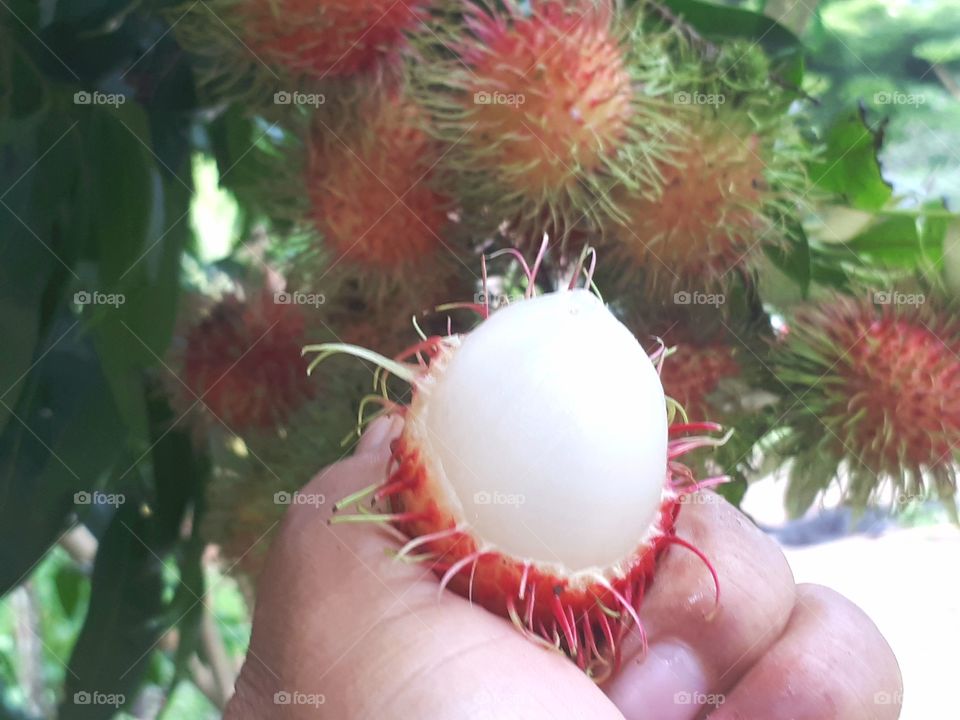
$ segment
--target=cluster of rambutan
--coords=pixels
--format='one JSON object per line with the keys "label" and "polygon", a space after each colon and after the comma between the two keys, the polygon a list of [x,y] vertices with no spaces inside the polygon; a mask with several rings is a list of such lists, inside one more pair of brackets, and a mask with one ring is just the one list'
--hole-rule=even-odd
{"label": "cluster of rambutan", "polygon": [[[720,423],[747,430],[725,455],[692,456],[691,469],[672,462],[663,506],[657,505],[655,547],[625,584],[601,588],[605,606],[591,605],[582,593],[554,600],[546,590],[525,592],[541,576],[512,565],[502,579],[525,605],[501,605],[499,595],[481,601],[588,667],[609,662],[608,609],[630,615],[662,545],[671,541],[680,488],[700,488],[693,478],[738,473],[756,439],[768,430],[767,406],[787,420],[777,449],[799,459],[789,494],[801,510],[839,473],[853,502],[866,503],[885,485],[910,493],[930,481],[942,496],[952,495],[960,419],[950,401],[960,389],[955,325],[935,312],[889,312],[861,302],[829,299],[790,318],[787,338],[774,341],[765,308],[759,326],[741,330],[725,297],[756,290],[752,277],[761,259],[789,242],[811,188],[803,170],[808,150],[799,137],[791,104],[799,94],[775,77],[761,48],[734,40],[717,47],[640,3],[627,7],[614,0],[431,0],[399,2],[328,0],[215,0],[190,10],[177,30],[189,48],[208,57],[217,98],[237,97],[284,128],[298,152],[284,152],[276,174],[264,179],[294,200],[294,226],[308,237],[302,252],[283,254],[284,289],[322,300],[322,308],[269,302],[269,295],[224,299],[185,334],[181,378],[212,419],[243,438],[248,475],[219,474],[210,493],[209,533],[234,557],[271,528],[286,507],[273,501],[274,493],[292,492],[339,451],[318,438],[339,440],[346,433],[344,409],[365,394],[360,384],[306,382],[300,348],[317,339],[374,348],[393,358],[410,345],[411,328],[426,340],[402,360],[441,360],[415,377],[434,377],[461,340],[439,307],[490,310],[487,290],[495,285],[479,259],[549,236],[556,246],[547,260],[541,252],[532,271],[515,251],[524,291],[559,287],[579,278],[587,243],[604,254],[602,287],[615,293],[612,304],[660,367],[663,388],[675,403],[670,452],[678,455],[716,443],[684,435]],[[396,503],[396,525],[416,539],[443,531],[436,516],[418,525],[421,498],[405,494],[421,475],[420,457],[400,452],[396,459],[408,474],[377,492]],[[460,571],[486,563],[461,535],[422,541],[441,554],[452,551],[454,564],[436,568],[452,586],[469,593]],[[588,624],[568,623],[569,612],[583,610]]]}

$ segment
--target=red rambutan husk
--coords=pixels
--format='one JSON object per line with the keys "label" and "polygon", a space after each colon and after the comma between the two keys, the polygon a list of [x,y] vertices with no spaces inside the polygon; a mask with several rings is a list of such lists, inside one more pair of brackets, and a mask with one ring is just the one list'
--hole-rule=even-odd
{"label": "red rambutan husk", "polygon": [[349,76],[372,70],[386,58],[396,53],[403,40],[403,32],[415,26],[428,0],[253,0],[246,0],[236,8],[242,37],[253,51],[265,61],[293,72],[317,78]]}
{"label": "red rambutan husk", "polygon": [[858,506],[877,499],[885,488],[914,497],[921,497],[930,482],[942,498],[954,497],[960,438],[960,320],[923,294],[890,292],[890,298],[909,298],[911,302],[875,302],[884,292],[861,299],[835,295],[814,306],[804,307],[792,317],[789,333],[776,351],[776,373],[799,398],[785,420],[791,430],[786,452],[800,456],[814,455],[824,472],[800,472],[803,461],[798,461],[790,483],[795,495],[804,499],[796,505],[801,511],[830,480],[842,474],[845,497]]}
{"label": "red rambutan husk", "polygon": [[279,302],[275,293],[264,290],[245,300],[233,295],[226,296],[211,308],[203,318],[186,332],[176,360],[182,385],[174,388],[176,405],[184,408],[201,407],[216,421],[220,421],[232,432],[239,433],[280,423],[314,395],[315,384],[307,378],[301,353],[308,331],[308,313],[315,309]]}

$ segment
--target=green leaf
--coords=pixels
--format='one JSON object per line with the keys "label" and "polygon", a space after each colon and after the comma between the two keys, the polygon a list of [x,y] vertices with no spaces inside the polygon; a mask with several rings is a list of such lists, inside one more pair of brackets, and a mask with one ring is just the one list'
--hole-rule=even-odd
{"label": "green leaf", "polygon": [[822,477],[817,477],[801,459],[796,459],[791,470],[784,502],[789,518],[794,519],[803,516],[812,505],[823,488],[824,481]]}
{"label": "green leaf", "polygon": [[960,61],[960,36],[947,39],[934,39],[928,40],[918,45],[914,49],[914,55],[933,64],[945,64]]}
{"label": "green leaf", "polygon": [[90,340],[79,333],[73,319],[66,314],[54,323],[41,350],[45,354],[30,375],[10,421],[0,437],[0,595],[19,583],[68,526],[70,515],[84,507],[75,505],[74,494],[80,491],[90,492],[103,486],[107,472],[119,457],[121,448],[116,441],[125,431]]}
{"label": "green leaf", "polygon": [[873,262],[886,265],[912,268],[917,266],[923,258],[916,218],[909,216],[895,216],[877,222],[848,242],[848,247],[861,256]]}
{"label": "green leaf", "polygon": [[882,130],[868,127],[861,110],[842,115],[825,133],[823,155],[810,166],[809,173],[812,180],[820,188],[844,198],[848,204],[857,209],[876,211],[884,207],[892,196],[892,189],[882,176],[877,154],[882,144]]}
{"label": "green leaf", "polygon": [[938,271],[943,268],[945,257],[945,242],[951,222],[960,222],[960,214],[952,217],[945,213],[947,209],[942,199],[924,204],[920,218],[920,232],[919,239],[923,254]]}
{"label": "green leaf", "polygon": [[788,240],[784,247],[767,248],[767,255],[780,270],[799,285],[802,294],[806,296],[809,288],[811,277],[811,255],[809,243],[805,234],[801,228],[797,228]]}
{"label": "green leaf", "polygon": [[91,143],[99,192],[93,231],[98,247],[98,291],[119,297],[119,304],[96,307],[90,319],[100,355],[121,410],[130,427],[129,438],[134,443],[146,436],[146,415],[140,383],[140,371],[160,363],[172,337],[178,303],[180,259],[189,237],[189,188],[179,178],[157,168],[157,161],[143,139],[149,136],[145,118],[139,110],[125,118],[105,113],[98,121]]}
{"label": "green leaf", "polygon": [[134,284],[127,279],[143,257],[155,204],[153,159],[141,136],[143,131],[137,129],[143,121],[141,112],[129,113],[125,120],[118,112],[104,110],[95,116],[92,126],[90,155],[93,162],[93,180],[97,189],[97,211],[93,221],[92,232],[98,249],[100,282],[104,291],[118,291],[130,287]]}
{"label": "green leaf", "polygon": [[[174,676],[171,680],[171,689],[188,672],[188,661],[199,645],[203,606],[198,600],[205,592],[205,580],[202,558],[207,543],[200,533],[206,505],[205,491],[211,470],[211,461],[207,454],[199,452],[186,429],[172,431],[164,442],[158,444],[155,456],[155,477],[158,487],[164,488],[158,503],[158,516],[168,518],[163,524],[172,529],[179,529],[179,515],[188,504],[192,509],[190,538],[181,545],[178,555],[179,584],[166,611],[167,622],[178,624],[179,640],[174,661]],[[174,423],[177,417],[160,403],[154,403],[154,415],[164,418],[163,423]]]}
{"label": "green leaf", "polygon": [[75,615],[83,594],[83,590],[88,580],[87,576],[77,568],[68,563],[64,563],[57,571],[54,579],[57,596],[64,614],[67,618],[71,618]]}
{"label": "green leaf", "polygon": [[[61,715],[62,720],[105,718],[112,716],[112,709],[74,703],[75,693],[96,693],[121,696],[127,701],[132,700],[150,666],[151,656],[161,635],[176,621],[180,620],[163,601],[165,591],[164,562],[179,545],[180,532],[188,509],[200,502],[209,467],[206,457],[195,450],[189,429],[175,426],[176,416],[161,397],[149,404],[152,447],[150,457],[153,491],[147,496],[128,498],[115,515],[101,542],[94,569],[87,617],[71,656]],[[182,575],[179,581],[193,604],[198,605],[203,587],[192,577]]]}
{"label": "green leaf", "polygon": [[[0,241],[0,330],[4,339],[4,348],[0,355],[0,414],[0,432],[4,428],[9,415],[8,408],[14,406],[24,387],[26,376],[35,359],[35,348],[41,328],[41,304],[44,290],[55,273],[52,263],[56,262],[42,244],[32,237],[13,215],[12,211],[0,204],[0,222],[5,226],[4,239]],[[5,200],[15,202],[20,193],[15,189]],[[24,189],[29,196],[30,180],[23,180]]]}
{"label": "green leaf", "polygon": [[163,629],[158,621],[162,611],[163,565],[152,545],[152,519],[143,512],[135,500],[120,507],[100,542],[92,579],[90,600],[86,619],[70,658],[63,699],[58,716],[61,720],[93,720],[113,717],[118,707],[132,700],[148,664],[151,651],[159,639]]}

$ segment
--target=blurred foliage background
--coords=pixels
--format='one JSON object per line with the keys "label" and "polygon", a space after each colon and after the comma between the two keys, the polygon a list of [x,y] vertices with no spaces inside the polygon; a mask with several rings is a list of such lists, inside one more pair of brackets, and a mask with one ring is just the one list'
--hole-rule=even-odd
{"label": "blurred foliage background", "polygon": [[[209,98],[198,88],[202,65],[170,28],[181,12],[175,3],[122,0],[5,0],[0,12],[0,518],[0,718],[216,717],[229,694],[249,633],[250,585],[233,570],[246,554],[224,552],[204,531],[212,483],[225,475],[249,473],[270,450],[227,433],[203,442],[170,401],[170,368],[185,317],[198,296],[248,283],[252,266],[260,283],[264,258],[279,264],[300,247],[290,221],[259,189],[274,160],[295,142],[277,123],[239,103]],[[787,305],[817,287],[836,287],[883,269],[927,269],[960,287],[960,245],[955,214],[960,205],[960,8],[954,0],[824,0],[818,4],[771,0],[722,3],[678,0],[664,4],[718,43],[735,36],[758,41],[802,79],[813,133],[826,145],[824,189],[835,194],[777,266],[791,281],[770,274],[767,301]],[[350,430],[360,378],[349,376],[341,389],[345,399],[326,420],[330,437],[303,445],[301,457],[283,456],[294,478],[266,478],[272,493],[296,489],[310,471],[338,455],[340,438]],[[93,92],[124,98],[113,105],[83,102]],[[244,526],[240,507],[218,522]],[[124,297],[122,301],[89,302],[95,292]],[[99,693],[117,702],[84,702],[83,693]]]}

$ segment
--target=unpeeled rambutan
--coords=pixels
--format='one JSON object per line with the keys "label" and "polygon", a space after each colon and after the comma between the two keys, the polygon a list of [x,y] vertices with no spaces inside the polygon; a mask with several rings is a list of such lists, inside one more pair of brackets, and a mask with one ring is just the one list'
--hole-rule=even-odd
{"label": "unpeeled rambutan", "polygon": [[283,303],[284,297],[265,290],[244,299],[234,295],[227,295],[217,303],[180,339],[174,360],[182,385],[174,385],[175,404],[185,410],[198,405],[236,434],[271,426],[283,421],[314,395],[315,384],[308,381],[300,352],[309,328],[307,314],[310,310],[303,306]]}
{"label": "unpeeled rambutan", "polygon": [[615,194],[626,219],[623,227],[615,231],[620,255],[628,257],[634,265],[654,268],[658,277],[674,275],[686,281],[703,279],[709,285],[747,260],[761,246],[761,235],[770,229],[770,223],[761,210],[766,189],[764,153],[770,150],[763,147],[757,135],[732,118],[706,114],[694,120],[683,134],[672,137],[670,142],[676,147],[667,160],[659,163],[662,184],[656,198],[622,189]]}
{"label": "unpeeled rambutan", "polygon": [[413,27],[428,0],[269,0],[243,0],[236,8],[241,35],[251,49],[269,63],[297,73],[317,78],[346,76],[369,70],[386,56],[395,53],[403,38],[404,31]]}
{"label": "unpeeled rambutan", "polygon": [[171,9],[168,15],[182,45],[208,61],[198,66],[199,79],[217,95],[245,94],[250,102],[268,103],[276,91],[303,91],[335,85],[320,83],[359,76],[377,76],[397,65],[404,42],[404,33],[418,24],[431,0],[210,0],[203,3],[184,3]]}
{"label": "unpeeled rambutan", "polygon": [[636,60],[636,54],[653,53],[652,44],[637,39],[634,14],[624,15],[611,0],[537,0],[527,3],[510,0],[497,7],[471,2],[463,3],[464,22],[440,20],[414,43],[421,52],[410,72],[418,98],[433,118],[435,131],[450,147],[443,164],[461,188],[461,194],[477,208],[493,208],[493,215],[524,225],[542,224],[544,216],[554,226],[609,209],[608,191],[616,182],[635,187],[654,181],[647,171],[651,149],[660,134],[662,113],[651,112],[657,83],[643,84],[653,62]]}
{"label": "unpeeled rambutan", "polygon": [[730,285],[726,280],[732,272],[755,267],[767,249],[781,247],[799,226],[803,201],[810,191],[804,164],[812,154],[800,137],[789,105],[796,95],[772,81],[770,65],[760,48],[733,43],[719,51],[719,57],[709,59],[684,41],[671,48],[673,71],[678,77],[669,112],[676,125],[664,136],[665,149],[654,163],[660,181],[652,191],[620,186],[613,191],[613,201],[620,213],[609,229],[609,248],[623,264],[623,281],[636,285],[638,273],[647,287],[713,291]]}
{"label": "unpeeled rambutan", "polygon": [[366,99],[351,111],[351,120],[333,127],[317,117],[308,142],[305,180],[311,220],[319,231],[331,266],[342,264],[356,268],[368,279],[407,279],[419,270],[433,272],[448,253],[443,234],[449,222],[450,201],[430,184],[433,167],[439,157],[436,145],[422,129],[418,107],[396,93],[387,93]]}
{"label": "unpeeled rambutan", "polygon": [[917,299],[909,304],[880,303],[836,295],[798,311],[790,323],[790,332],[775,354],[777,376],[788,385],[796,400],[784,420],[789,431],[780,449],[796,459],[790,481],[789,497],[794,512],[801,513],[832,480],[839,479],[845,496],[859,508],[891,491],[895,497],[922,497],[929,482],[941,498],[953,498],[956,486],[956,467],[960,450],[960,320],[917,293],[890,293],[891,297]]}
{"label": "unpeeled rambutan", "polygon": [[741,368],[732,345],[720,342],[701,344],[668,341],[668,345],[673,349],[673,354],[663,367],[661,377],[665,393],[682,407],[691,421],[702,421],[708,418],[718,420],[721,416],[713,399],[720,389],[722,382],[739,378],[741,374]]}

